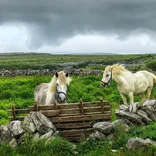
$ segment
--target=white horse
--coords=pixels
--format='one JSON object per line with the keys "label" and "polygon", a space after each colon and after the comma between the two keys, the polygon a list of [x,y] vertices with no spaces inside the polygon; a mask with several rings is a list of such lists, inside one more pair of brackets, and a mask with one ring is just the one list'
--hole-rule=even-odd
{"label": "white horse", "polygon": [[68,86],[71,81],[71,79],[72,78],[68,77],[68,73],[65,74],[62,70],[61,72],[57,72],[52,78],[51,82],[49,83],[42,83],[35,88],[34,94],[34,98],[35,102],[39,105],[46,105],[55,104],[66,103],[66,94]]}
{"label": "white horse", "polygon": [[[132,105],[134,102],[134,95],[140,95],[141,98],[143,102],[147,99],[149,99],[151,95],[152,89],[154,85],[155,82],[156,84],[156,76],[153,74],[147,71],[139,71],[135,73],[133,73],[125,69],[126,68],[122,65],[117,64],[110,66],[108,66],[106,67],[104,71],[103,76],[101,83],[102,86],[105,87],[113,80],[119,85],[117,86],[121,96],[124,104],[127,104],[127,97],[125,96],[128,96],[130,100],[130,111],[136,112],[136,108]],[[147,95],[144,94],[147,92]]]}

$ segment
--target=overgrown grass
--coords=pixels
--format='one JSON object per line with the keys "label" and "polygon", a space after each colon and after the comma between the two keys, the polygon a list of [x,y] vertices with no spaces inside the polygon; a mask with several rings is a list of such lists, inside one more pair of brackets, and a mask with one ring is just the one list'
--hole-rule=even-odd
{"label": "overgrown grass", "polygon": [[[36,69],[44,69],[46,68],[52,70],[56,69],[61,68],[60,65],[61,63],[74,62],[80,63],[79,65],[75,65],[74,68],[84,68],[88,66],[90,64],[100,64],[107,65],[116,63],[133,64],[147,64],[145,63],[151,60],[155,60],[156,59],[156,55],[152,54],[137,55],[60,55],[40,54],[32,54],[34,53],[26,54],[19,54],[15,53],[17,54],[7,55],[0,55],[0,69],[29,69],[27,68]],[[98,68],[97,65],[96,68]],[[84,58],[85,56],[85,60]]]}
{"label": "overgrown grass", "polygon": [[[123,127],[119,127],[117,131],[116,132],[114,140],[111,142],[106,141],[108,140],[88,140],[80,142],[76,144],[76,148],[73,148],[73,144],[64,139],[60,137],[56,137],[55,139],[34,141],[31,135],[28,135],[23,143],[12,149],[9,145],[3,144],[0,147],[0,155],[3,156],[134,156],[152,156],[156,155],[156,147],[154,147],[150,146],[149,148],[145,149],[141,149],[132,151],[127,149],[126,144],[129,138],[133,138],[140,137],[145,139],[148,138],[155,140],[156,140],[156,130],[155,132],[156,123],[152,123],[147,126],[132,127],[128,133],[124,131],[123,132]],[[113,149],[117,150],[117,152],[112,152],[112,148]]]}

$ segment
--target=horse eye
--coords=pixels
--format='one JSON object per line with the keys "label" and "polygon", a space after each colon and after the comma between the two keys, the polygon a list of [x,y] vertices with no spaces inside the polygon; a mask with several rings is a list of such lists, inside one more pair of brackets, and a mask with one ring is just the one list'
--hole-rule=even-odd
{"label": "horse eye", "polygon": [[58,83],[55,84],[58,86]]}
{"label": "horse eye", "polygon": [[105,76],[108,77],[110,75],[108,74]]}

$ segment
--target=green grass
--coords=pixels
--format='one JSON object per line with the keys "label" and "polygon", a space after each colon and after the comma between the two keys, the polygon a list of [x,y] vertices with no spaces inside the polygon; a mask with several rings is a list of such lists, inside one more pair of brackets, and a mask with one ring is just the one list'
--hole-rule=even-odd
{"label": "green grass", "polygon": [[[7,77],[1,77],[0,80],[0,110],[0,121],[3,125],[7,122],[8,116],[3,114],[6,113],[6,110],[10,109],[12,104],[14,104],[16,108],[27,108],[32,105],[33,105],[34,101],[34,90],[37,85],[43,82],[50,82],[51,78],[51,76],[41,76],[35,75],[37,76],[29,76]],[[68,103],[72,103],[79,102],[80,98],[82,98],[84,102],[85,101],[99,101],[100,97],[103,97],[104,100],[109,100],[112,107],[112,119],[115,120],[116,116],[115,118],[114,112],[119,106],[119,104],[122,104],[122,100],[118,91],[116,83],[114,82],[111,83],[109,88],[103,88],[100,86],[100,82],[102,77],[102,75],[99,76],[93,76],[75,77],[71,78],[73,79],[70,85],[69,86],[69,90],[67,94],[68,99]],[[156,88],[155,85],[152,94],[151,98],[156,98]],[[139,101],[140,99],[139,97],[135,97],[135,101]]]}

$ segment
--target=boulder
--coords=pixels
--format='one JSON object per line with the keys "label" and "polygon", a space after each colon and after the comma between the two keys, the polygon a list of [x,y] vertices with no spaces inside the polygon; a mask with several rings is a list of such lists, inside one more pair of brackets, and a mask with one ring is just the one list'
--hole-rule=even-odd
{"label": "boulder", "polygon": [[24,133],[24,128],[23,130],[21,121],[17,120],[13,121],[11,121],[7,126],[10,131],[12,137],[16,137],[15,138],[20,136],[20,135]]}
{"label": "boulder", "polygon": [[143,105],[144,106],[152,106],[155,110],[156,108],[156,100],[148,100],[144,102]]}
{"label": "boulder", "polygon": [[143,148],[146,148],[150,146],[150,145],[154,145],[154,143],[149,139],[145,139],[147,140],[140,138],[130,138],[127,143],[126,145],[129,150],[135,150]]}
{"label": "boulder", "polygon": [[120,128],[121,128],[126,132],[128,132],[130,127],[127,125],[123,119],[120,119],[116,120],[113,122],[112,123],[113,128],[115,131],[119,129]]}
{"label": "boulder", "polygon": [[129,105],[127,105],[123,104],[119,106],[119,109],[125,111],[129,111]]}
{"label": "boulder", "polygon": [[147,113],[148,117],[153,121],[156,122],[156,113],[154,111],[153,113],[153,108],[149,106],[145,106],[147,107],[141,107],[140,109]]}
{"label": "boulder", "polygon": [[95,131],[95,132],[89,135],[89,138],[93,140],[97,140],[95,139],[102,140],[106,140],[106,136],[102,133],[98,131]]}
{"label": "boulder", "polygon": [[53,136],[54,131],[52,130],[48,132],[40,137],[39,139],[48,139]]}
{"label": "boulder", "polygon": [[142,121],[142,117],[141,117],[138,115],[134,113],[126,112],[125,112],[121,110],[117,109],[115,112],[116,115],[121,118],[125,118],[131,122],[136,125],[144,125],[144,123]]}
{"label": "boulder", "polygon": [[111,133],[113,127],[111,123],[109,122],[98,122],[93,125],[94,130],[96,130],[103,133],[103,134],[108,135]]}
{"label": "boulder", "polygon": [[17,142],[15,138],[12,138],[10,142],[9,141],[9,145],[13,148],[15,148],[17,146]]}
{"label": "boulder", "polygon": [[4,142],[8,143],[11,139],[11,135],[9,130],[7,126],[2,126],[4,125],[0,126],[0,145],[3,141]]}
{"label": "boulder", "polygon": [[146,112],[142,110],[137,110],[137,114],[142,117],[142,121],[146,123],[147,124],[153,121],[148,117],[148,116]]}
{"label": "boulder", "polygon": [[33,122],[37,130],[40,134],[44,134],[52,130],[55,131],[56,131],[56,129],[52,122],[45,116],[40,112],[30,112],[30,115]]}
{"label": "boulder", "polygon": [[33,133],[37,130],[34,123],[33,122],[32,117],[31,119],[31,114],[28,114],[24,119],[23,124],[22,122],[23,129],[29,133]]}

